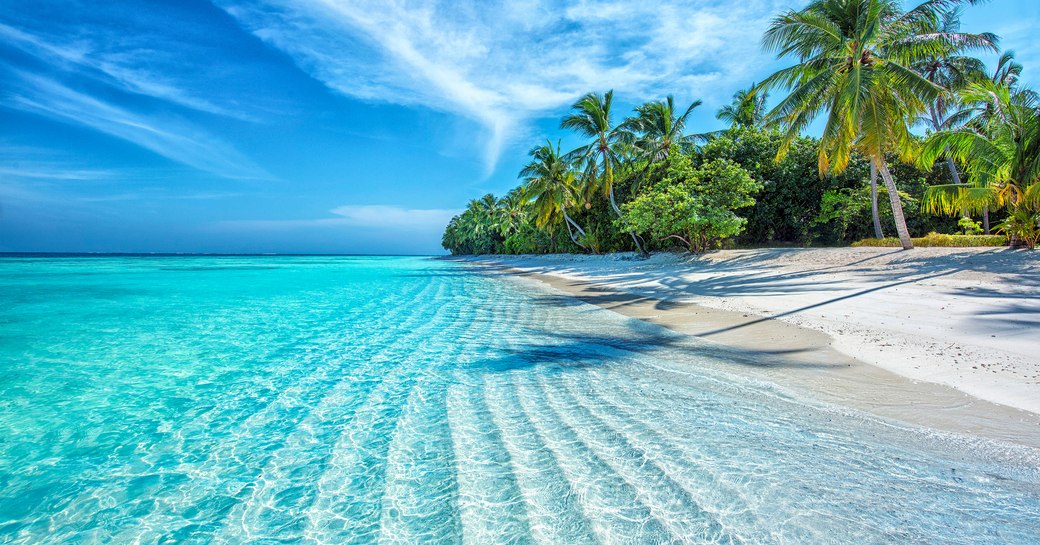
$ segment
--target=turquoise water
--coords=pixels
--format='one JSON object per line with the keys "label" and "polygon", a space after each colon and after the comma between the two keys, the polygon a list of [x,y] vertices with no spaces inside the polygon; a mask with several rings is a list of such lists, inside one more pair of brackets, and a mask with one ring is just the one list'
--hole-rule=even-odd
{"label": "turquoise water", "polygon": [[464,265],[422,258],[295,257],[116,257],[108,258],[0,258],[0,543],[857,543],[1037,543],[1040,539],[1040,478],[1035,450],[903,428],[789,395],[780,389],[728,371],[724,352],[513,279],[479,273]]}

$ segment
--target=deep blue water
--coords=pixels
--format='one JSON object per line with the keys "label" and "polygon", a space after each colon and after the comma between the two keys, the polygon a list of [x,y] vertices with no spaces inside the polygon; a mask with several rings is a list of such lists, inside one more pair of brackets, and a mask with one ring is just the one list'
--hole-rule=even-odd
{"label": "deep blue water", "polygon": [[465,265],[424,258],[374,257],[3,257],[0,262],[0,540],[6,543],[850,543],[1040,543],[1040,475],[1034,450],[898,426],[801,398],[727,370],[727,352],[515,280],[481,273]]}

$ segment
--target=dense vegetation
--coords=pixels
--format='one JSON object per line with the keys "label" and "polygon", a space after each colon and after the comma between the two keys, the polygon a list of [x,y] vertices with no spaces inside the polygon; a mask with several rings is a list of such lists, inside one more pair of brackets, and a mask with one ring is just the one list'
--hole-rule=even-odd
{"label": "dense vegetation", "polygon": [[[445,228],[442,245],[454,254],[646,251],[673,248],[699,252],[723,245],[846,245],[869,237],[876,244],[893,244],[884,234],[893,234],[904,249],[918,244],[991,244],[1001,238],[969,236],[996,231],[1015,243],[1034,246],[1040,236],[1040,98],[1017,82],[1022,68],[1007,51],[991,73],[971,52],[997,51],[997,36],[959,31],[960,7],[972,0],[931,0],[905,12],[898,0],[816,0],[804,9],[776,17],[762,40],[765,48],[796,63],[734,95],[734,101],[716,114],[731,125],[727,131],[700,134],[687,132],[687,120],[700,101],[678,110],[672,98],[644,103],[618,124],[612,114],[613,93],[589,93],[576,102],[560,125],[587,139],[585,144],[566,153],[550,140],[529,150],[530,161],[520,173],[521,185],[499,199],[490,194],[475,200]],[[823,114],[825,125],[820,138],[804,136],[805,127]],[[786,96],[767,112],[768,91],[782,90]],[[934,233],[959,233],[965,237],[942,237]]]}

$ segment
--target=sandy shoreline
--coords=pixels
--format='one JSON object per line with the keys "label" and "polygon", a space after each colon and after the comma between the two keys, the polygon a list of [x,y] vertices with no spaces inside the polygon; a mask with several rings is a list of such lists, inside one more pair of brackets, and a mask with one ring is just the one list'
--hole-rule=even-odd
{"label": "sandy shoreline", "polygon": [[735,348],[768,354],[775,363],[742,370],[825,400],[907,422],[1040,447],[1040,252],[1013,252],[1002,249],[959,249],[927,248],[906,252],[883,248],[844,248],[840,249],[777,249],[721,251],[700,257],[666,254],[639,261],[628,255],[596,256],[486,256],[464,260],[541,280],[556,289],[602,307]]}

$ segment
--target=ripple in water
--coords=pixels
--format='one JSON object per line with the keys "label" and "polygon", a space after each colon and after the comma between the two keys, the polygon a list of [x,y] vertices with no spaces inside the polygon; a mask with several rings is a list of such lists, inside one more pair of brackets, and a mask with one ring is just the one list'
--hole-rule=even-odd
{"label": "ripple in water", "polygon": [[516,281],[481,276],[460,265],[418,258],[334,258],[326,257],[164,257],[0,259],[0,541],[12,543],[506,543],[1035,543],[1040,541],[1040,481],[1035,450],[903,428],[809,401],[726,372],[710,347]]}

